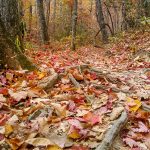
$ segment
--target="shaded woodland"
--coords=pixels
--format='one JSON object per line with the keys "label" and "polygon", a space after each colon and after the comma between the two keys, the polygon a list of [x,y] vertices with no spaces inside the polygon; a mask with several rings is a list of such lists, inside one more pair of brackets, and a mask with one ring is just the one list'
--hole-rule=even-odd
{"label": "shaded woodland", "polygon": [[0,0],[0,149],[4,150],[105,150],[150,150],[150,47],[150,0]]}

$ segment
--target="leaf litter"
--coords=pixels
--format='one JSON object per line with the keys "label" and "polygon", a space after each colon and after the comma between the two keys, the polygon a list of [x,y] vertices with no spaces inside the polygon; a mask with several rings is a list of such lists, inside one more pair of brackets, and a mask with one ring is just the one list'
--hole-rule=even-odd
{"label": "leaf litter", "polygon": [[[52,52],[48,50],[46,51],[34,51],[30,55],[40,68],[40,71],[29,72],[25,70],[21,71],[4,70],[0,72],[0,149],[6,149],[21,150],[25,149],[44,150],[60,150],[64,149],[73,150],[89,150],[95,148],[100,144],[104,137],[106,132],[110,129],[113,124],[113,121],[119,118],[124,109],[128,115],[128,121],[123,127],[119,134],[122,142],[122,148],[135,150],[136,149],[149,150],[150,128],[150,112],[144,109],[143,104],[147,106],[150,105],[149,94],[150,96],[149,83],[149,72],[147,59],[139,62],[137,57],[131,62],[125,53],[130,53],[127,51],[119,56],[118,52],[111,49],[112,53],[116,53],[115,56],[109,59],[104,55],[103,51],[98,53],[94,47],[91,54],[91,47],[87,48],[79,49],[78,54],[69,50]],[[46,82],[53,82],[48,89],[43,88],[44,84],[43,84],[46,78]],[[58,79],[54,81],[51,77],[55,74],[58,75]],[[73,81],[70,77],[70,73],[72,75]],[[107,64],[111,64],[108,68]],[[39,86],[41,82],[43,86]]]}

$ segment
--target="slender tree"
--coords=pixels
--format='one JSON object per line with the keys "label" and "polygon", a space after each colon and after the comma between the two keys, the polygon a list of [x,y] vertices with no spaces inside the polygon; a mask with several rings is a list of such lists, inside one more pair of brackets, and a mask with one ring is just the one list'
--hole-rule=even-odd
{"label": "slender tree", "polygon": [[53,21],[53,26],[52,30],[53,28],[53,34],[55,38],[55,30],[56,16],[56,10],[57,4],[56,6],[57,2],[58,1],[54,0],[53,3],[53,17],[52,15]]}
{"label": "slender tree", "polygon": [[29,25],[28,32],[30,33],[31,32],[32,24],[32,12],[33,14],[32,10],[33,12],[32,8],[32,4],[31,0],[29,2]]}
{"label": "slender tree", "polygon": [[90,11],[89,9],[90,13],[91,14],[92,14],[93,8],[93,0],[90,0]]}
{"label": "slender tree", "polygon": [[127,18],[126,5],[126,3],[127,5],[126,0],[122,0],[122,13],[123,19],[122,26],[123,30],[127,30]]}
{"label": "slender tree", "polygon": [[44,11],[43,2],[43,0],[36,0],[37,4],[37,8],[39,23],[40,29],[41,39],[43,43],[47,43],[49,40],[48,32],[46,22]]}
{"label": "slender tree", "polygon": [[76,40],[76,32],[77,20],[78,12],[77,14],[78,10],[78,0],[74,0],[73,8],[72,19],[72,35],[71,48],[73,50],[75,50],[76,46],[75,48],[76,44],[75,46]]}
{"label": "slender tree", "polygon": [[51,0],[47,0],[46,3],[47,7],[46,8],[46,20],[47,28],[49,28],[49,24],[50,14],[50,8]]}
{"label": "slender tree", "polygon": [[96,14],[98,23],[102,34],[102,39],[104,43],[107,43],[108,41],[108,35],[105,22],[102,8],[101,0],[95,0],[96,2]]}

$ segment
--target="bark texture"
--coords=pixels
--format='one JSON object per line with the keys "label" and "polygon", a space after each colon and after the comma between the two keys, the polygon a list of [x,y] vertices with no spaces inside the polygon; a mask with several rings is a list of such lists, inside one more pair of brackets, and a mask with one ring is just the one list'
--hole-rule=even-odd
{"label": "bark texture", "polygon": [[[7,67],[13,69],[19,69],[21,66],[23,69],[27,69],[31,70],[36,68],[28,59],[22,52],[21,45],[18,45],[19,43],[21,44],[22,41],[21,40],[20,19],[21,18],[19,1],[17,0],[0,0],[0,64],[1,68]],[[16,43],[16,38],[18,43]]]}
{"label": "bark texture", "polygon": [[1,44],[0,49],[0,67],[2,68],[7,67],[11,69],[19,69],[21,68],[31,70],[37,69],[36,68],[28,59],[20,50],[13,41],[10,37],[10,36],[9,32],[8,34],[3,23],[0,17],[0,46]]}
{"label": "bark texture", "polygon": [[49,40],[48,32],[47,28],[46,21],[44,13],[43,0],[36,0],[37,4],[37,8],[39,23],[40,29],[41,39],[43,43],[47,43]]}
{"label": "bark texture", "polygon": [[122,0],[122,13],[123,19],[122,26],[123,30],[127,30],[127,24],[126,15],[127,17],[126,10],[126,0]]}
{"label": "bark texture", "polygon": [[0,16],[3,22],[6,29],[10,34],[12,39],[15,41],[17,40],[18,44],[18,48],[19,46],[22,51],[23,51],[23,38],[21,26],[21,2],[17,0],[0,0]]}
{"label": "bark texture", "polygon": [[46,8],[46,21],[47,27],[49,30],[49,26],[50,12],[50,8],[51,0],[47,0],[46,3],[47,7]]}
{"label": "bark texture", "polygon": [[108,35],[105,22],[102,8],[101,0],[95,0],[96,2],[96,14],[98,23],[102,34],[102,39],[104,43],[107,43],[108,41]]}
{"label": "bark texture", "polygon": [[32,12],[33,14],[32,10],[33,12],[32,8],[32,4],[30,0],[29,5],[29,24],[28,31],[30,34],[32,27]]}
{"label": "bark texture", "polygon": [[78,0],[74,0],[73,9],[72,22],[72,37],[71,46],[72,50],[75,50],[76,46],[75,48],[76,44],[75,46],[76,40],[76,29],[77,23],[77,19],[78,13],[77,15],[78,9]]}

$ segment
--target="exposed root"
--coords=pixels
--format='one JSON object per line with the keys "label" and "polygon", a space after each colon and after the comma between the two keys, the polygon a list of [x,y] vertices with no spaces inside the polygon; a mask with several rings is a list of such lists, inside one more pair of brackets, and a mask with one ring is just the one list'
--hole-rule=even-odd
{"label": "exposed root", "polygon": [[124,110],[124,112],[122,112],[121,116],[118,120],[114,121],[113,125],[112,126],[106,133],[104,138],[101,143],[96,149],[97,150],[110,150],[112,144],[115,138],[118,134],[123,126],[123,124],[124,126],[127,120],[127,114]]}

